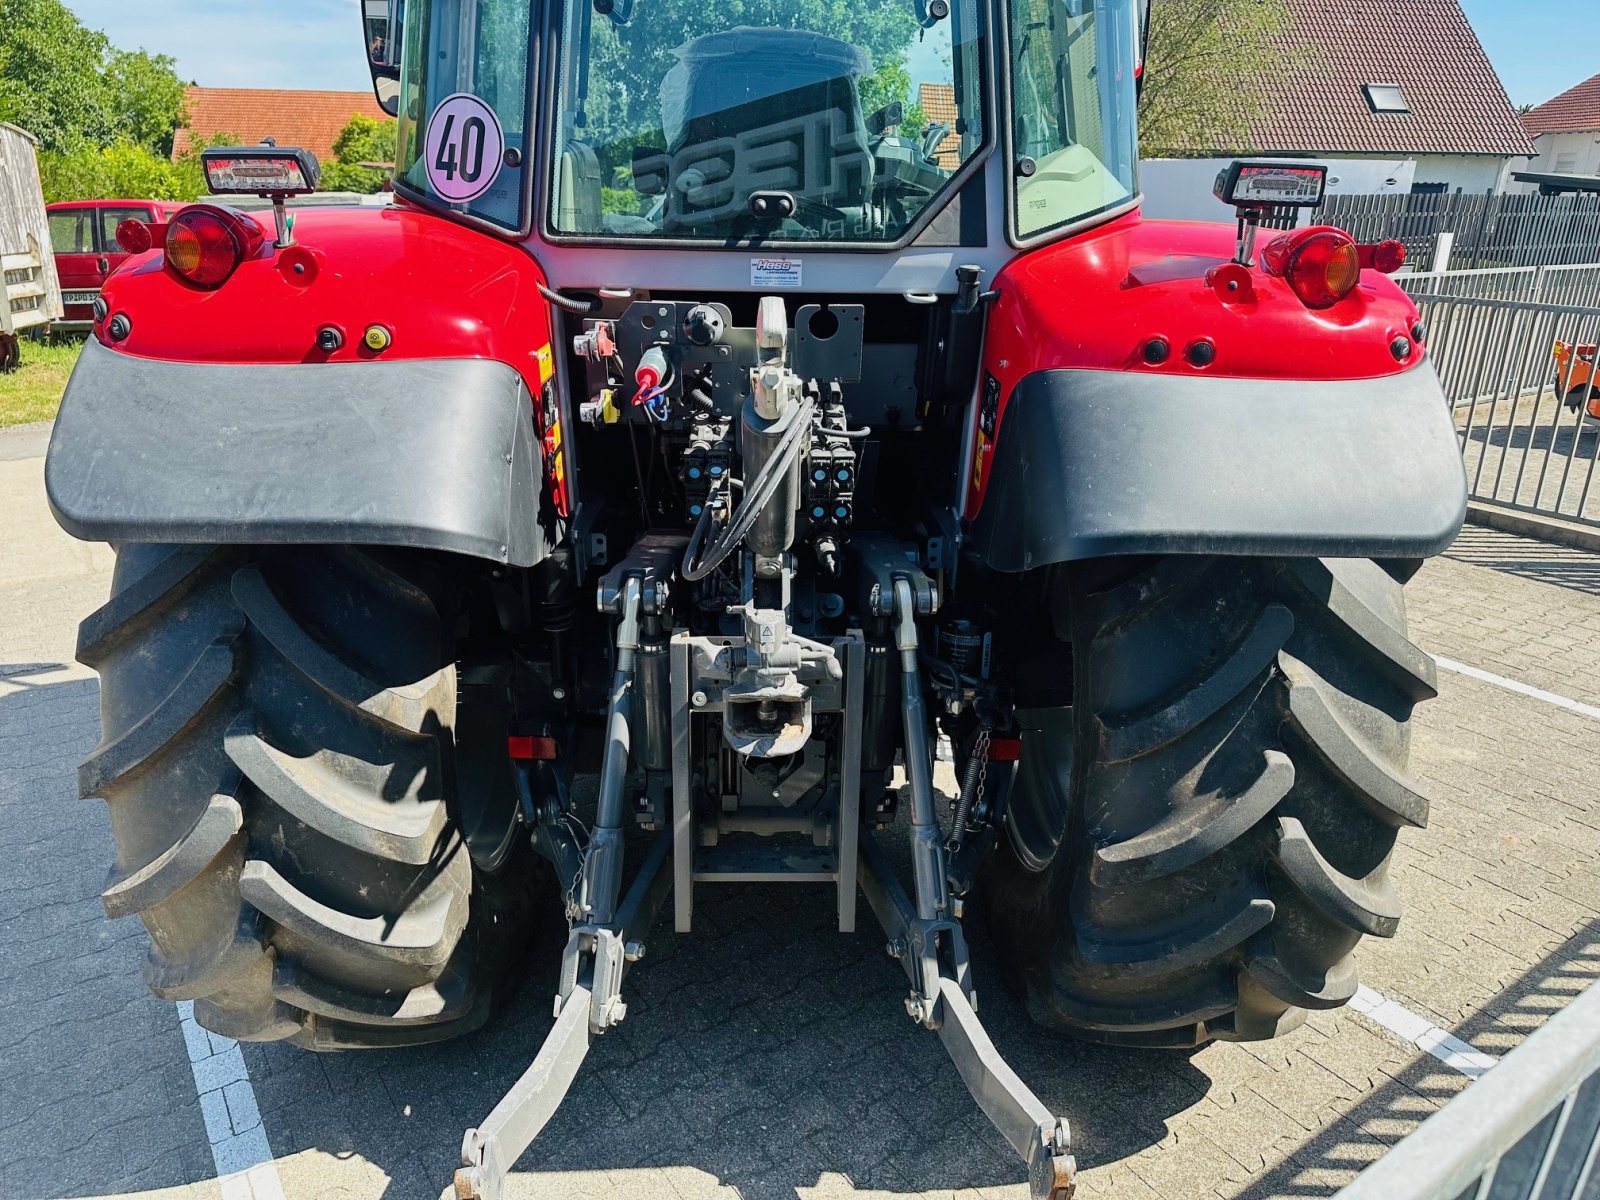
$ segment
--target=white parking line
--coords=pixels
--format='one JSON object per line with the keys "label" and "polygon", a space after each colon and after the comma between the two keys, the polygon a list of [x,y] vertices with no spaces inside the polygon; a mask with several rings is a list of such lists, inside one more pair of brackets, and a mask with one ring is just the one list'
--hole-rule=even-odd
{"label": "white parking line", "polygon": [[1593,719],[1600,720],[1600,708],[1462,663],[1435,655],[1435,662],[1443,669],[1470,677],[1553,705]]}
{"label": "white parking line", "polygon": [[195,1022],[192,1002],[180,1002],[177,1007],[205,1126],[221,1188],[221,1200],[286,1200],[238,1042],[205,1030]]}
{"label": "white parking line", "polygon": [[1371,988],[1361,985],[1349,1003],[1352,1009],[1434,1057],[1447,1066],[1472,1079],[1480,1077],[1499,1061],[1496,1056],[1477,1051],[1472,1046],[1394,1001],[1386,998]]}

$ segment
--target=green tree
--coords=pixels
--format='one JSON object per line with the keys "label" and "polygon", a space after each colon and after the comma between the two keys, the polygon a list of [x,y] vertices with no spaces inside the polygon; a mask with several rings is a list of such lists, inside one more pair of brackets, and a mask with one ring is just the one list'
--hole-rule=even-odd
{"label": "green tree", "polygon": [[872,74],[861,80],[860,93],[864,113],[869,116],[893,103],[901,103],[904,109],[900,126],[910,136],[919,136],[927,122],[920,105],[911,102],[912,83],[903,52],[890,52]]}
{"label": "green tree", "polygon": [[72,152],[89,144],[102,144],[111,136],[114,121],[102,75],[111,45],[103,35],[85,28],[59,0],[0,0],[0,118],[23,126],[39,138],[43,149]]}
{"label": "green tree", "polygon": [[60,0],[0,0],[0,118],[30,129],[46,151],[72,153],[127,142],[164,154],[170,153],[174,133],[182,120],[183,89],[170,57],[117,50],[102,33],[86,28]]}
{"label": "green tree", "polygon": [[148,147],[160,154],[170,156],[176,131],[184,121],[184,86],[175,72],[176,60],[166,55],[153,55],[139,51],[112,51],[104,77],[115,103],[118,118],[116,134],[136,144]]}
{"label": "green tree", "polygon": [[239,144],[239,136],[223,132],[205,140],[175,161],[142,146],[125,141],[105,147],[87,147],[71,153],[40,151],[39,160],[42,187],[47,204],[64,200],[126,198],[190,202],[209,195],[199,151],[210,146]]}
{"label": "green tree", "polygon": [[334,143],[335,162],[323,165],[322,190],[373,193],[380,191],[391,174],[396,154],[397,121],[391,120],[380,121],[358,113],[346,124]]}
{"label": "green tree", "polygon": [[1284,57],[1277,40],[1291,19],[1285,0],[1153,0],[1140,112],[1140,132],[1143,152],[1151,157],[1220,152],[1251,152],[1249,126],[1266,105],[1257,79],[1265,64],[1272,61],[1274,72],[1291,71],[1296,63]]}

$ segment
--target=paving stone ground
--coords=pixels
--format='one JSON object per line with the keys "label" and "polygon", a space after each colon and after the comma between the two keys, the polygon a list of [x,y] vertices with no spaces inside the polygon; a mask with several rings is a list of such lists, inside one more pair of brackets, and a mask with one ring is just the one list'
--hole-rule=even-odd
{"label": "paving stone ground", "polygon": [[[969,1099],[937,1041],[904,1018],[902,977],[873,932],[838,936],[826,889],[698,888],[696,933],[679,938],[662,924],[628,983],[629,1019],[598,1043],[568,1100],[510,1181],[514,1200],[596,1197],[785,1200],[864,1196],[1022,1200],[1022,1171]],[[0,1199],[131,1196],[143,1200],[207,1200],[220,1194],[176,1008],[149,997],[138,977],[145,944],[137,922],[107,922],[97,899],[112,848],[102,807],[76,799],[74,765],[97,738],[96,682],[71,660],[76,622],[104,598],[110,554],[65,540],[42,510],[39,459],[0,439],[0,777]],[[1431,826],[1402,839],[1393,875],[1408,914],[1396,939],[1363,947],[1363,981],[1486,1052],[1505,1053],[1600,972],[1600,722],[1443,670],[1440,699],[1420,712],[1413,767],[1435,801]],[[1036,1030],[998,979],[982,929],[972,932],[983,1015],[998,1044],[1046,1102],[1072,1117],[1085,1197],[1248,1200],[1329,1195],[1466,1085],[1462,1077],[1350,1010],[1315,1014],[1303,1029],[1272,1043],[1154,1054],[1096,1048]],[[448,1180],[463,1129],[479,1120],[526,1064],[549,1025],[556,945],[553,938],[507,1014],[479,1034],[441,1048],[319,1057],[273,1044],[242,1048],[285,1194],[291,1200],[432,1200]],[[1425,566],[1409,593],[1417,640],[1435,653],[1591,703],[1600,702],[1600,559],[1509,536],[1470,529],[1447,556]]]}
{"label": "paving stone ground", "polygon": [[1482,499],[1526,505],[1567,517],[1580,517],[1593,521],[1600,516],[1600,422],[1575,408],[1570,408],[1555,394],[1552,377],[1514,398],[1504,396],[1455,410],[1457,428],[1464,433],[1464,459],[1473,495]]}

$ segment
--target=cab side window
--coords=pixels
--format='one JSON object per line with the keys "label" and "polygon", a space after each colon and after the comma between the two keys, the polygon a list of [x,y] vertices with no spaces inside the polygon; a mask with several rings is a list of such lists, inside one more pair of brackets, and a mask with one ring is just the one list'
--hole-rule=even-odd
{"label": "cab side window", "polygon": [[1126,202],[1135,195],[1137,167],[1135,71],[1138,23],[1128,0],[1014,0],[1011,9],[1013,154],[1027,163],[1015,186],[1014,229],[1019,237],[1032,238]]}

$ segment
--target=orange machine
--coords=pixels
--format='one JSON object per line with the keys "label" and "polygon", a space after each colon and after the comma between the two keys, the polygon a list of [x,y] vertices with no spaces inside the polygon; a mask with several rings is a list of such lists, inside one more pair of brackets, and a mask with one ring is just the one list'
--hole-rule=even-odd
{"label": "orange machine", "polygon": [[1600,419],[1600,382],[1596,378],[1596,360],[1597,346],[1593,344],[1574,344],[1557,341],[1553,352],[1557,365],[1556,379],[1558,392],[1575,411],[1582,403],[1589,417]]}

